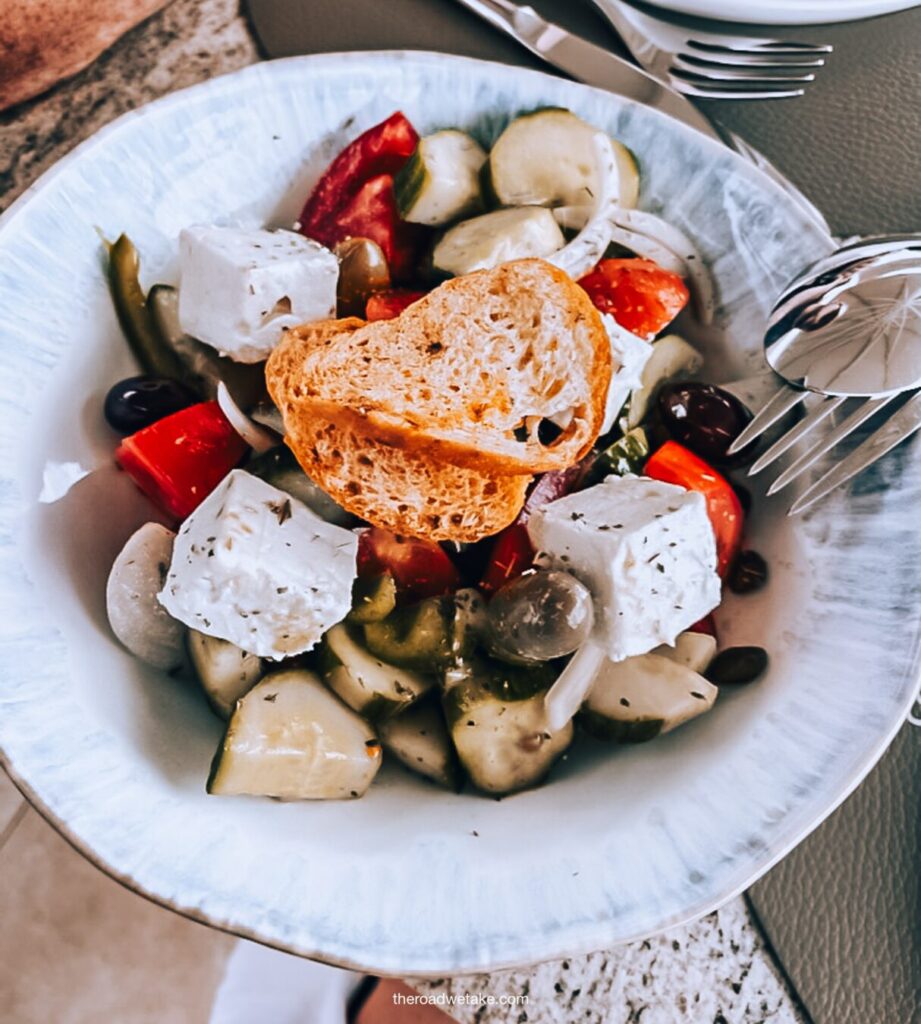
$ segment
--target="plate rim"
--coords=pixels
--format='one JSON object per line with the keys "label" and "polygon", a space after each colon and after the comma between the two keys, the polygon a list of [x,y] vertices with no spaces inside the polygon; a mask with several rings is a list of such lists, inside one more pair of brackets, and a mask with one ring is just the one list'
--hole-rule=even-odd
{"label": "plate rim", "polygon": [[804,25],[840,24],[904,11],[921,5],[918,0],[850,0],[852,10],[842,9],[841,0],[833,7],[833,0],[827,0],[828,11],[816,6],[817,0],[809,0],[807,12],[803,13],[803,3],[799,0],[780,0],[771,4],[764,0],[748,0],[749,9],[754,5],[754,12],[750,13],[737,9],[730,9],[733,0],[651,0],[653,5],[667,11],[695,17],[752,25]]}
{"label": "plate rim", "polygon": [[[753,872],[746,869],[741,878],[718,894],[701,899],[681,912],[675,913],[654,928],[613,939],[604,937],[611,920],[601,919],[582,929],[591,935],[580,942],[568,944],[564,953],[548,948],[536,960],[532,957],[498,959],[485,957],[479,947],[460,967],[448,969],[448,973],[463,974],[527,967],[543,960],[569,955],[573,956],[642,940],[693,921],[721,907],[749,887],[834,812],[871,771],[900,730],[915,701],[921,677],[921,663],[917,677],[906,693],[905,707],[894,725],[878,739],[864,765],[857,766],[841,783],[835,797],[818,817],[793,830],[786,843],[772,852]],[[181,104],[187,96],[220,92],[228,83],[258,75],[268,66],[305,64],[314,65],[345,60],[373,63],[400,61],[441,63],[448,61],[558,81],[557,77],[542,71],[513,68],[500,62],[420,50],[386,50],[291,56],[271,61],[263,61],[173,92],[124,113],[73,148],[27,187],[0,216],[0,235],[9,230],[29,203],[52,183],[69,165],[154,107],[162,109]],[[387,976],[443,977],[447,971],[407,966],[384,970],[339,955],[300,946],[294,942],[274,941],[243,925],[147,889],[139,880],[106,861],[74,832],[70,825],[49,808],[11,763],[6,751],[0,747],[0,765],[36,811],[80,854],[116,882],[153,903],[209,927],[291,954],[358,971],[370,971]],[[695,131],[683,123],[654,110],[684,131]],[[780,191],[767,177],[760,175],[769,189]],[[644,106],[626,97],[618,96],[618,101]],[[719,147],[717,143],[696,132],[707,144]],[[596,94],[606,91],[586,86],[580,87]]]}

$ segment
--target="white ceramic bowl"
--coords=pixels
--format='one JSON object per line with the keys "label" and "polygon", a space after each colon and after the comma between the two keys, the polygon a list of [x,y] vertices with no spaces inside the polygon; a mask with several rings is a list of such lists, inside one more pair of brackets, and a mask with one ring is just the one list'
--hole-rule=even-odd
{"label": "white ceramic bowl", "polygon": [[[786,520],[778,503],[762,503],[750,525],[751,541],[772,563],[772,584],[759,595],[728,601],[720,622],[724,642],[760,642],[772,652],[772,671],[759,684],[722,696],[713,713],[654,744],[614,750],[588,743],[559,765],[547,786],[500,801],[445,792],[389,767],[361,802],[297,804],[205,796],[204,781],[222,727],[191,687],[142,668],[109,635],[104,617],[103,583],[115,551],[151,510],[110,461],[114,441],[100,415],[107,386],[131,370],[103,278],[98,228],[111,238],[126,230],[139,245],[147,285],[175,274],[177,231],[191,222],[291,223],[311,181],[347,138],[400,106],[423,132],[448,124],[473,128],[489,141],[512,113],[548,104],[567,106],[626,141],[640,159],[643,207],[662,212],[696,239],[718,279],[722,327],[705,342],[713,379],[736,377],[759,366],[760,333],[773,297],[789,279],[829,247],[783,195],[737,157],[664,116],[606,93],[528,71],[446,56],[393,52],[301,58],[261,65],[176,94],[122,118],[61,162],[8,211],[0,226],[0,740],[6,767],[44,814],[99,866],[159,902],[211,924],[329,962],[386,972],[457,973],[562,956],[644,936],[701,914],[745,888],[831,811],[879,757],[905,715],[918,677],[921,543],[915,523],[921,500],[921,447],[904,447],[807,519]],[[47,463],[77,463],[94,471],[53,504],[38,503]]]}

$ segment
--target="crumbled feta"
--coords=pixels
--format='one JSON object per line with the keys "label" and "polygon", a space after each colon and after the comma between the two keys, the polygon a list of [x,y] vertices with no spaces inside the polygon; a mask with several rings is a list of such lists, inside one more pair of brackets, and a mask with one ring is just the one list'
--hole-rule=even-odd
{"label": "crumbled feta", "polygon": [[676,636],[710,612],[720,601],[715,539],[702,495],[674,485],[643,478],[610,476],[599,484],[555,501],[532,514],[527,527],[540,564],[571,572],[591,590],[595,603],[595,626],[592,639],[615,661],[647,652],[662,643],[673,644]]}
{"label": "crumbled feta", "polygon": [[602,320],[609,336],[614,362],[620,367],[612,377],[607,396],[602,433],[606,433],[611,430],[620,412],[632,391],[640,387],[642,383],[642,373],[653,352],[653,346],[643,339],[622,327],[617,322],[611,314],[602,314]]}
{"label": "crumbled feta", "polygon": [[350,609],[352,585],[356,576],[357,537],[354,533],[324,521],[295,498],[242,470],[234,470],[182,525],[175,540],[170,566],[159,601],[174,618],[205,634],[230,641],[247,652],[276,660],[312,649],[327,629],[343,619]]}
{"label": "crumbled feta", "polygon": [[248,363],[264,360],[281,339],[283,329],[335,315],[338,261],[334,254],[318,243],[291,231],[248,230],[230,227],[194,226],[180,233],[180,263],[179,318],[183,331],[238,361]]}

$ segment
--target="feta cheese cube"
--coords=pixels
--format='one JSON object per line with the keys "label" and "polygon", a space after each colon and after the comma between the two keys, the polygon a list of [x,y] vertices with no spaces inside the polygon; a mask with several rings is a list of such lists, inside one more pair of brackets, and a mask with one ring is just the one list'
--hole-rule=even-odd
{"label": "feta cheese cube", "polygon": [[653,352],[653,346],[638,336],[620,326],[611,314],[602,314],[602,320],[609,336],[614,364],[620,366],[612,378],[607,395],[602,433],[606,433],[611,430],[620,412],[632,391],[641,386],[643,371]]}
{"label": "feta cheese cube", "polygon": [[251,363],[265,360],[281,339],[283,328],[335,316],[338,261],[334,254],[318,243],[291,231],[248,230],[230,227],[193,226],[180,233],[180,262],[179,317],[182,330],[237,361]]}
{"label": "feta cheese cube", "polygon": [[591,590],[595,604],[595,625],[592,639],[615,661],[647,652],[662,643],[673,644],[676,636],[710,612],[720,601],[715,539],[702,495],[671,484],[635,477],[610,476],[599,484],[555,501],[532,514],[527,527],[541,564],[571,572]]}
{"label": "feta cheese cube", "polygon": [[232,642],[245,651],[267,658],[278,659],[312,649],[327,629],[343,619],[350,609],[352,585],[356,576],[357,536],[352,532],[326,522],[294,498],[243,470],[234,470],[182,525],[175,540],[170,567],[158,600],[174,618],[203,633]]}

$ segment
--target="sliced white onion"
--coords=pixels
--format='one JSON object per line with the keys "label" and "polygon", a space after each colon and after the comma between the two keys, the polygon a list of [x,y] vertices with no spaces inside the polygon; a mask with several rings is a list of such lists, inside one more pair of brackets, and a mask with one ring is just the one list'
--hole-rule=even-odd
{"label": "sliced white onion", "polygon": [[574,716],[589,693],[596,677],[606,658],[604,650],[592,642],[588,642],[578,649],[545,695],[544,704],[549,729],[552,733],[563,728]]}
{"label": "sliced white onion", "polygon": [[654,260],[666,269],[672,269],[663,262],[661,257],[647,256],[633,244],[657,245],[659,253],[669,253],[681,262],[681,269],[672,271],[687,277],[690,281],[699,319],[705,324],[712,322],[715,304],[713,282],[698,249],[687,235],[678,228],[653,214],[644,211],[620,208],[614,220],[615,226],[625,232],[629,232],[634,241],[630,243],[619,241],[638,254]]}
{"label": "sliced white onion", "polygon": [[596,132],[593,139],[599,173],[600,191],[592,217],[576,237],[560,250],[547,259],[575,280],[590,272],[603,256],[610,243],[616,214],[619,210],[620,188],[620,175],[611,141],[604,133]]}
{"label": "sliced white onion", "polygon": [[257,424],[246,415],[237,405],[223,381],[217,385],[216,399],[222,411],[236,432],[258,453],[266,452],[280,443],[278,436]]}

